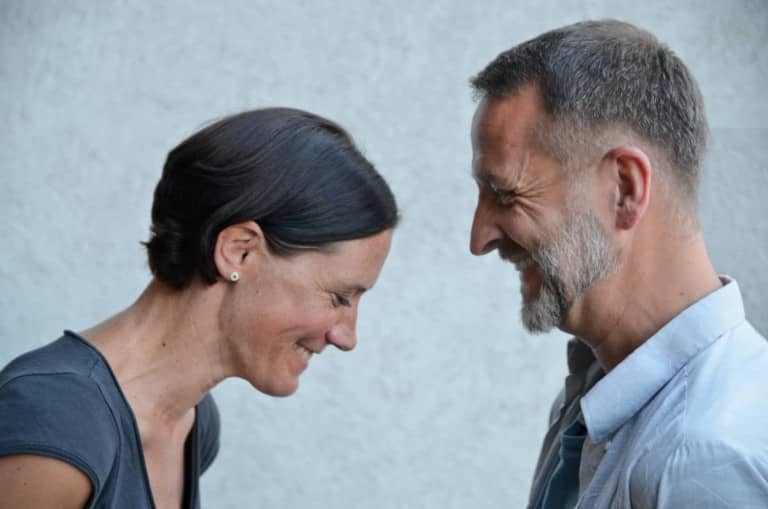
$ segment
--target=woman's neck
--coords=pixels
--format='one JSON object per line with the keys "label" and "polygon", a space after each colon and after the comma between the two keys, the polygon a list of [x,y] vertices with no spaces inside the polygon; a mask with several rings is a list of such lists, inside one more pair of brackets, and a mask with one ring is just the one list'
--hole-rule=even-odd
{"label": "woman's neck", "polygon": [[218,307],[221,301],[216,289],[198,283],[185,290],[174,290],[157,281],[153,281],[134,304],[116,315],[82,333],[106,358],[139,424],[143,441],[151,442],[153,437],[162,437],[189,423],[193,408],[211,388],[228,376],[227,360],[216,321]]}

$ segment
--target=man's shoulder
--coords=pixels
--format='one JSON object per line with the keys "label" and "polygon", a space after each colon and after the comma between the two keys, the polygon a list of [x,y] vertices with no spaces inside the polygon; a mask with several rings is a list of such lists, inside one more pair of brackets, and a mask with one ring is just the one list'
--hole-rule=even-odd
{"label": "man's shoulder", "polygon": [[768,342],[745,321],[738,327],[730,331],[688,363],[663,389],[639,417],[633,449],[638,453],[631,472],[630,480],[632,497],[638,507],[645,507],[640,499],[647,496],[648,500],[667,501],[670,507],[687,500],[703,504],[718,502],[717,493],[735,507],[768,496],[768,417],[762,405],[768,390]]}
{"label": "man's shoulder", "polygon": [[669,382],[661,389],[640,414],[637,423],[640,428],[650,429],[655,437],[664,442],[667,451],[671,448],[694,444],[711,444],[718,441],[734,449],[749,448],[760,445],[768,450],[768,420],[764,408],[764,399],[768,391],[768,342],[747,323],[743,324],[729,331],[685,364]]}
{"label": "man's shoulder", "polygon": [[768,442],[764,433],[759,436],[738,436],[732,432],[722,436],[719,429],[700,427],[686,428],[668,447],[657,450],[647,449],[634,465],[629,478],[629,489],[633,507],[757,507],[756,503],[768,500]]}
{"label": "man's shoulder", "polygon": [[685,415],[683,431],[688,440],[704,440],[715,436],[736,446],[740,441],[752,444],[758,439],[768,448],[768,419],[763,405],[768,389],[768,342],[746,321],[739,326],[731,330],[689,363],[682,374],[685,387]]}

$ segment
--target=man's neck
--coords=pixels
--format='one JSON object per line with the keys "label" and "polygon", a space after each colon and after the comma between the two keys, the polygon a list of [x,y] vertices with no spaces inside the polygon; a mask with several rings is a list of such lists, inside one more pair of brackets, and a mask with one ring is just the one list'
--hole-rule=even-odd
{"label": "man's neck", "polygon": [[618,272],[598,283],[574,306],[564,329],[576,335],[590,345],[596,357],[606,372],[611,370],[670,321],[688,307],[720,287],[721,283],[710,261],[701,234],[697,234],[673,241],[666,239],[662,242],[646,244],[654,247],[629,257],[623,263]]}

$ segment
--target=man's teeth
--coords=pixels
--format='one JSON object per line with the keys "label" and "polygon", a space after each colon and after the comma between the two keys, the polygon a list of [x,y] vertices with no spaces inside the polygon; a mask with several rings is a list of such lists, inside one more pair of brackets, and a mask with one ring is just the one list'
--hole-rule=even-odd
{"label": "man's teeth", "polygon": [[530,267],[534,263],[532,257],[528,257],[515,263],[515,265],[518,271],[523,271]]}
{"label": "man's teeth", "polygon": [[304,347],[300,345],[296,344],[295,346],[295,350],[302,356],[304,360],[308,361],[311,357],[313,352]]}

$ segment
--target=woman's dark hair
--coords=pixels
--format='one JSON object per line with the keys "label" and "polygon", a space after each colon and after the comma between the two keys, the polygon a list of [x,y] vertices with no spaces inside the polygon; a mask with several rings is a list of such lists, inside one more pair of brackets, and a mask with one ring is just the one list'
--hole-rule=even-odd
{"label": "woman's dark hair", "polygon": [[189,285],[196,275],[211,285],[219,276],[212,255],[219,232],[228,226],[250,220],[258,223],[271,250],[278,255],[288,256],[307,249],[323,250],[332,242],[363,238],[394,227],[399,219],[395,198],[383,178],[357,149],[347,132],[334,122],[307,112],[285,108],[271,108],[244,112],[219,120],[189,137],[169,153],[154,194],[150,240],[146,244],[150,269],[155,277],[174,288],[181,289]]}

